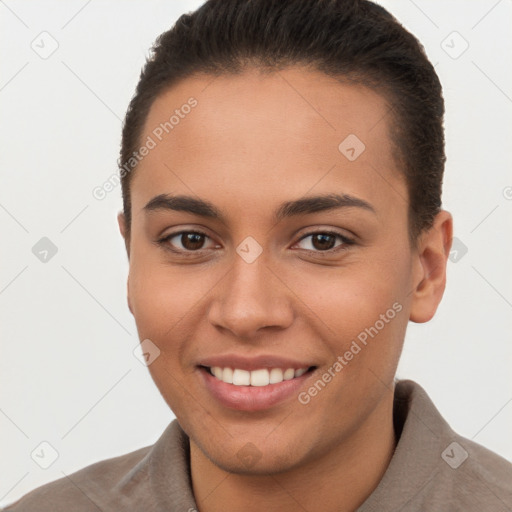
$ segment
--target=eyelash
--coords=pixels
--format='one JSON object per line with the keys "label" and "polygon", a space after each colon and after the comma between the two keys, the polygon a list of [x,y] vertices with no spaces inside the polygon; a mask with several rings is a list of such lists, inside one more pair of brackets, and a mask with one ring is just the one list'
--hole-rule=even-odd
{"label": "eyelash", "polygon": [[[348,246],[355,244],[356,241],[338,232],[330,230],[323,230],[321,231],[316,231],[310,232],[301,237],[294,245],[309,237],[316,235],[330,235],[339,238],[342,242],[342,244],[336,247],[324,251],[316,250],[302,249],[304,250],[318,254],[322,256],[324,254],[328,256],[341,251],[347,250]],[[170,247],[168,243],[174,237],[185,234],[195,234],[209,238],[211,238],[204,232],[192,230],[185,230],[182,231],[171,233],[157,240],[157,243],[166,249],[187,257],[196,255],[207,249],[199,249],[194,251],[188,250],[177,250]]]}

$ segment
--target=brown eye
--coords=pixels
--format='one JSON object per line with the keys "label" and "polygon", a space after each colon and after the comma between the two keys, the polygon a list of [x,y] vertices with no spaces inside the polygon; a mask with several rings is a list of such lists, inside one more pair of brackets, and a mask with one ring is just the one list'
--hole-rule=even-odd
{"label": "brown eye", "polygon": [[183,233],[180,240],[184,248],[188,250],[194,250],[201,249],[204,242],[204,235],[197,233]]}
{"label": "brown eye", "polygon": [[312,244],[316,249],[323,250],[328,250],[333,248],[335,243],[335,238],[333,235],[323,234],[316,234],[312,236]]}
{"label": "brown eye", "polygon": [[[183,231],[174,233],[168,235],[158,241],[163,246],[175,252],[188,253],[197,252],[206,248],[205,245],[206,240],[209,240],[213,243],[205,233],[192,231]],[[213,244],[214,248],[215,244]]]}
{"label": "brown eye", "polygon": [[[326,231],[328,232],[315,232],[305,235],[298,243],[298,245],[303,244],[301,248],[314,252],[329,252],[333,253],[339,250],[346,248],[350,245],[354,244],[354,241],[339,233]],[[338,244],[336,240],[340,241]]]}

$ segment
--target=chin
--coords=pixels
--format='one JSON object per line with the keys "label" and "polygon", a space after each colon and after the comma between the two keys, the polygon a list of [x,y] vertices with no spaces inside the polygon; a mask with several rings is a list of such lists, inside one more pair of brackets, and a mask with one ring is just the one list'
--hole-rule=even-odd
{"label": "chin", "polygon": [[301,462],[296,453],[293,458],[288,454],[276,452],[275,450],[265,449],[261,451],[253,449],[249,441],[233,456],[226,455],[226,452],[220,453],[208,453],[206,454],[214,464],[223,470],[234,474],[256,476],[267,476],[271,474],[276,474],[289,471],[296,467],[300,466]]}
{"label": "chin", "polygon": [[191,438],[204,455],[215,465],[225,471],[242,475],[263,475],[275,474],[292,470],[304,464],[304,459],[308,457],[306,445],[300,435],[297,439],[286,437],[269,435],[269,430],[262,431],[258,429],[253,430],[246,428],[244,433],[228,433],[219,427],[220,431],[213,432],[207,429],[203,429]]}

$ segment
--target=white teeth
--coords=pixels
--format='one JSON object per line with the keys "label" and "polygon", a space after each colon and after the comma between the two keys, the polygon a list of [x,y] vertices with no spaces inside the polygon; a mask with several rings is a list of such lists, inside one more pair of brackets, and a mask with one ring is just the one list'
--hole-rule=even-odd
{"label": "white teeth", "polygon": [[283,371],[279,368],[272,368],[269,375],[269,383],[273,384],[282,382],[284,380],[283,375]]}
{"label": "white teeth", "polygon": [[292,368],[290,368],[286,370],[283,375],[284,380],[289,380],[293,379],[295,375],[295,370]]}
{"label": "white teeth", "polygon": [[275,384],[301,376],[307,372],[308,368],[302,368],[298,369],[288,368],[284,370],[280,368],[264,369],[249,371],[227,367],[223,368],[219,367],[210,367],[211,373],[218,379],[226,383],[238,386],[251,386],[262,387],[271,384]]}
{"label": "white teeth", "polygon": [[238,386],[243,385],[250,385],[251,373],[248,371],[243,370],[239,369],[235,369],[233,372],[233,384]]}
{"label": "white teeth", "polygon": [[233,382],[233,371],[231,368],[227,367],[223,369],[221,380],[225,381],[224,382],[232,384]]}
{"label": "white teeth", "polygon": [[250,374],[251,375],[250,380],[251,386],[267,386],[269,383],[269,371],[266,369],[261,369],[259,370],[251,371]]}

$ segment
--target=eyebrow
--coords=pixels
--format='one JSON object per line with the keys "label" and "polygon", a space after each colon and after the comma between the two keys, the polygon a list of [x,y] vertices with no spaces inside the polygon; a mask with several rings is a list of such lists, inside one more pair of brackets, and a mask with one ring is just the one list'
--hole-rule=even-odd
{"label": "eyebrow", "polygon": [[[286,218],[301,215],[313,214],[318,212],[341,208],[358,208],[376,213],[372,205],[366,201],[356,197],[346,194],[327,194],[307,197],[282,203],[274,212],[274,221],[278,222]],[[164,210],[180,211],[207,218],[217,220],[227,225],[225,217],[219,209],[210,202],[190,196],[184,195],[161,194],[151,199],[143,208],[144,211],[149,212]]]}

